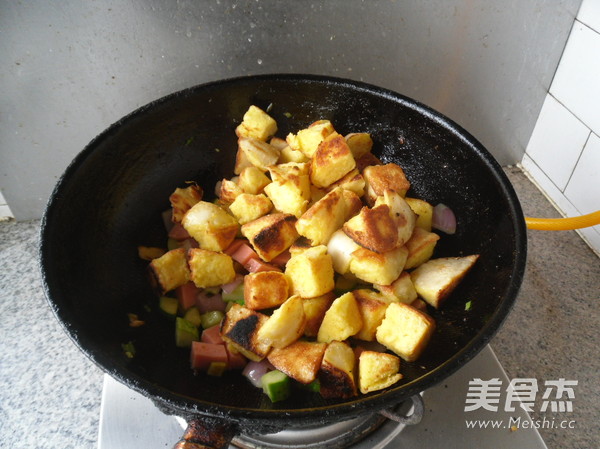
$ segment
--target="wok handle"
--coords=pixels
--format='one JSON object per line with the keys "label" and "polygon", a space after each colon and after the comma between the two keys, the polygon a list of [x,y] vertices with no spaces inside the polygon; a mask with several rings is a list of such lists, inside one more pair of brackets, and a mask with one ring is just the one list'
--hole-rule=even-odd
{"label": "wok handle", "polygon": [[414,425],[418,424],[421,420],[423,416],[424,412],[424,405],[422,397],[419,393],[410,398],[413,404],[412,413],[409,415],[403,415],[398,413],[394,411],[394,408],[389,409],[378,412],[385,417],[389,419],[405,425]]}
{"label": "wok handle", "polygon": [[181,440],[176,443],[173,449],[227,449],[231,440],[238,433],[237,425],[233,422],[222,419],[206,417],[198,417],[188,421],[187,427]]}

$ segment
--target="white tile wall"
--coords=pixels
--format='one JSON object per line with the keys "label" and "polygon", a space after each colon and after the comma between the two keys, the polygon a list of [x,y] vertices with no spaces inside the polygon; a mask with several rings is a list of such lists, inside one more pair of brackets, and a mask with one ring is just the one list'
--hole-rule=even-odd
{"label": "white tile wall", "polygon": [[[583,0],[582,4],[556,73],[521,164],[531,177],[566,216],[586,214],[600,209],[600,107],[600,19],[600,0]],[[600,225],[578,231],[596,252],[600,255]]]}

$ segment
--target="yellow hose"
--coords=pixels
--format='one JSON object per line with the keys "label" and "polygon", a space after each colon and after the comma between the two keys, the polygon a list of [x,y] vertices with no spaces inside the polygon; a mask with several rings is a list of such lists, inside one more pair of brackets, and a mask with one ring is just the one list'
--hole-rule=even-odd
{"label": "yellow hose", "polygon": [[526,225],[528,229],[537,230],[546,230],[550,231],[565,230],[571,230],[594,226],[600,224],[600,210],[589,214],[568,218],[539,218],[525,217]]}

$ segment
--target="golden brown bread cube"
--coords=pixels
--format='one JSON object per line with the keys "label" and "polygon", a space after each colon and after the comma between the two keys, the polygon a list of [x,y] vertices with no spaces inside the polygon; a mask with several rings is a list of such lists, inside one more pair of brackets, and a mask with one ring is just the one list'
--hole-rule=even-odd
{"label": "golden brown bread cube", "polygon": [[359,172],[359,171],[355,168],[342,177],[342,178],[328,186],[325,190],[330,191],[338,187],[341,187],[356,194],[358,197],[362,197],[365,192],[365,183],[364,178]]}
{"label": "golden brown bread cube", "polygon": [[152,276],[153,282],[157,288],[161,293],[165,293],[178,287],[186,283],[190,280],[190,272],[187,261],[186,249],[182,248],[178,248],[167,252],[158,258],[154,259],[150,262],[149,267]]}
{"label": "golden brown bread cube", "polygon": [[400,276],[389,285],[376,284],[372,285],[381,293],[392,301],[398,301],[407,304],[411,304],[417,297],[417,293],[412,282],[409,272],[403,271]]}
{"label": "golden brown bread cube", "polygon": [[437,242],[440,238],[438,234],[430,232],[416,226],[411,237],[406,243],[406,247],[408,250],[408,257],[405,265],[405,269],[411,269],[419,266],[431,258]]}
{"label": "golden brown bread cube", "polygon": [[260,329],[267,321],[269,317],[263,314],[249,309],[238,304],[234,303],[232,307],[227,312],[221,324],[221,335],[224,341],[246,357],[253,361],[260,361],[266,357],[271,349],[270,345],[266,344],[258,339],[258,333]]}
{"label": "golden brown bread cube", "polygon": [[262,194],[255,195],[244,193],[238,195],[231,205],[228,208],[242,226],[243,225],[267,214],[272,210],[273,205],[269,198]]}
{"label": "golden brown bread cube", "polygon": [[172,221],[179,223],[187,211],[195,204],[202,200],[203,194],[203,190],[198,185],[191,185],[185,188],[176,188],[169,198],[172,208]]}
{"label": "golden brown bread cube", "polygon": [[362,327],[354,336],[355,338],[366,341],[375,341],[376,332],[384,317],[389,301],[386,297],[379,293],[366,289],[353,290],[354,296],[360,312],[362,320]]}
{"label": "golden brown bread cube", "polygon": [[354,216],[343,225],[343,230],[350,238],[363,247],[375,252],[382,253],[395,249],[397,246],[398,235],[396,223],[390,214],[390,208],[386,205],[381,205],[373,208],[363,207],[358,215]]}
{"label": "golden brown bread cube", "polygon": [[275,136],[269,140],[269,144],[273,146],[279,150],[283,150],[285,147],[289,146],[285,140]]}
{"label": "golden brown bread cube", "polygon": [[429,203],[423,200],[414,198],[406,197],[405,199],[409,206],[417,216],[416,226],[430,232],[432,228],[433,206]]}
{"label": "golden brown bread cube", "polygon": [[233,264],[233,259],[228,255],[223,253],[205,250],[200,248],[191,248],[188,252],[188,263],[190,270],[190,278],[198,288],[202,288],[218,286],[234,281],[235,276],[235,272]]}
{"label": "golden brown bread cube", "polygon": [[397,245],[402,246],[409,240],[413,233],[416,222],[416,216],[404,198],[396,192],[387,189],[382,196],[377,197],[375,203],[375,207],[382,205],[386,205],[389,207],[390,215],[394,221],[397,232]]}
{"label": "golden brown bread cube", "polygon": [[409,305],[397,302],[394,302],[389,304],[382,322],[377,330],[376,337],[377,341],[385,346],[406,361],[414,361],[419,357],[429,341],[435,329],[435,323],[431,317],[417,310]]}
{"label": "golden brown bread cube", "polygon": [[392,283],[399,276],[403,269],[408,255],[408,250],[404,247],[399,247],[384,253],[379,253],[360,247],[351,254],[350,260],[349,271],[359,279],[369,283],[377,283],[385,285]]}
{"label": "golden brown bread cube", "polygon": [[272,202],[276,210],[294,215],[296,217],[300,217],[307,209],[310,197],[310,183],[309,176],[298,169],[289,171],[279,170],[272,167],[270,171],[275,180],[266,186],[264,190]]}
{"label": "golden brown bread cube", "polygon": [[345,140],[341,135],[335,133],[330,135],[324,140],[319,145],[311,160],[311,165],[310,180],[316,186],[322,188],[326,188],[343,177],[357,166],[349,148]]}
{"label": "golden brown bread cube", "polygon": [[373,141],[369,133],[350,133],[345,136],[346,141],[355,159],[356,160],[363,156],[367,153],[370,153],[373,145]]}
{"label": "golden brown bread cube", "polygon": [[300,176],[309,176],[310,165],[306,162],[301,163],[295,162],[289,162],[287,163],[282,163],[268,167],[268,170],[270,174],[272,181],[283,181]]}
{"label": "golden brown bread cube", "polygon": [[258,255],[265,261],[270,261],[290,247],[298,236],[295,226],[296,219],[292,214],[277,213],[273,213],[264,216],[245,224],[241,228],[241,233],[247,238]]}
{"label": "golden brown bread cube", "polygon": [[303,298],[310,298],[320,296],[333,290],[334,286],[334,274],[331,256],[327,252],[327,248],[322,245],[313,247],[291,257],[286,265],[285,273],[291,285],[291,290],[293,294],[301,296]]}
{"label": "golden brown bread cube", "polygon": [[299,234],[305,237],[311,241],[312,245],[319,245],[326,244],[333,233],[342,226],[346,218],[346,201],[343,193],[343,189],[339,188],[332,191],[316,202],[305,212],[301,216],[296,223],[296,228]]}
{"label": "golden brown bread cube", "polygon": [[317,335],[317,341],[328,343],[335,340],[339,341],[343,341],[359,332],[362,327],[363,323],[358,304],[352,292],[348,292],[335,299],[325,314]]}
{"label": "golden brown bread cube", "polygon": [[244,302],[246,307],[253,310],[269,309],[283,304],[289,298],[289,285],[286,277],[283,273],[274,271],[263,271],[265,272],[248,273],[244,279]]}
{"label": "golden brown bread cube", "polygon": [[233,202],[243,191],[236,182],[224,178],[221,182],[218,194],[219,198],[223,204],[229,204]]}
{"label": "golden brown bread cube", "polygon": [[274,348],[267,357],[269,362],[277,369],[297,381],[304,384],[308,384],[315,380],[319,371],[327,345],[322,343],[303,341],[297,341],[284,348]]}
{"label": "golden brown bread cube", "polygon": [[311,242],[306,238],[302,236],[300,236],[290,247],[289,249],[291,257],[299,254],[312,247]]}
{"label": "golden brown bread cube", "polygon": [[291,133],[285,138],[292,150],[297,150],[303,153],[308,159],[312,158],[320,143],[331,134],[335,132],[332,124],[327,120],[320,120],[311,124],[308,128],[301,130],[295,135]]}
{"label": "golden brown bread cube", "polygon": [[310,337],[316,337],[317,335],[325,314],[335,299],[335,295],[333,291],[314,298],[303,298],[304,311],[306,319],[306,323],[304,333],[305,336]]}
{"label": "golden brown bread cube", "polygon": [[431,259],[418,267],[410,275],[418,295],[433,307],[438,308],[456,287],[473,266],[480,255],[470,255],[463,257],[450,257]]}
{"label": "golden brown bread cube", "polygon": [[285,144],[287,145],[281,149],[280,155],[278,163],[283,163],[292,162],[301,163],[308,162],[309,158],[305,154],[298,150],[292,149],[289,145]]}
{"label": "golden brown bread cube", "polygon": [[220,207],[212,203],[200,201],[191,208],[185,215],[182,221],[182,225],[187,231],[199,244],[201,248],[213,251],[221,251],[228,247],[235,237],[239,229],[237,220]]}
{"label": "golden brown bread cube", "polygon": [[279,150],[266,142],[250,137],[240,137],[238,140],[238,151],[236,157],[236,162],[234,170],[235,174],[239,175],[243,169],[249,166],[254,166],[265,172],[269,166],[276,164],[280,155],[280,150]]}
{"label": "golden brown bread cube", "polygon": [[238,185],[239,185],[243,192],[251,194],[257,194],[262,193],[264,187],[272,181],[265,175],[265,173],[256,167],[252,166],[246,167],[240,172]]}
{"label": "golden brown bread cube", "polygon": [[369,166],[365,168],[362,173],[366,183],[366,198],[367,204],[372,205],[378,196],[382,196],[387,189],[396,192],[403,198],[410,187],[410,183],[406,177],[402,168],[394,163],[389,163],[384,165]]}
{"label": "golden brown bread cube", "polygon": [[138,246],[138,257],[144,260],[150,261],[160,257],[166,253],[166,249],[156,247]]}
{"label": "golden brown bread cube", "polygon": [[337,341],[333,341],[327,347],[325,351],[319,372],[318,377],[320,384],[320,393],[325,398],[335,398],[346,399],[357,395],[356,364],[356,359],[353,349],[346,343]]}
{"label": "golden brown bread cube", "polygon": [[267,321],[258,332],[257,336],[258,340],[275,348],[284,348],[299,339],[303,334],[306,321],[302,299],[298,296],[292,296],[286,300],[283,304],[274,311]]}
{"label": "golden brown bread cube", "polygon": [[277,132],[277,122],[263,110],[254,105],[251,105],[244,115],[243,120],[238,126],[235,131],[238,137],[250,137],[265,141]]}
{"label": "golden brown bread cube", "polygon": [[400,359],[392,354],[366,350],[361,352],[358,362],[359,380],[359,388],[361,393],[365,394],[386,388],[396,383],[403,378],[399,372],[400,368]]}
{"label": "golden brown bread cube", "polygon": [[370,152],[368,152],[356,160],[356,167],[358,171],[362,174],[365,168],[369,166],[383,165],[383,163],[380,159]]}

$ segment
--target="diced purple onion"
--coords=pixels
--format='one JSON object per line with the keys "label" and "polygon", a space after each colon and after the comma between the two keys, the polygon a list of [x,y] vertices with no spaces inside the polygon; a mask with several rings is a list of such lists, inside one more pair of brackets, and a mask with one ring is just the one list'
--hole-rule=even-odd
{"label": "diced purple onion", "polygon": [[228,294],[235,290],[243,281],[244,280],[244,276],[240,274],[237,274],[235,278],[232,282],[225,284],[221,286],[224,293]]}
{"label": "diced purple onion", "polygon": [[273,370],[273,366],[265,359],[259,362],[250,361],[245,367],[242,373],[254,386],[258,388],[262,388],[261,379],[263,375],[272,370]]}
{"label": "diced purple onion", "polygon": [[221,193],[221,189],[222,181],[217,181],[215,185],[215,187],[214,192],[217,197],[220,197]]}
{"label": "diced purple onion", "polygon": [[436,205],[433,209],[432,223],[432,227],[447,234],[454,234],[456,231],[457,221],[454,212],[447,206],[441,203]]}
{"label": "diced purple onion", "polygon": [[221,294],[214,294],[207,292],[204,290],[200,290],[197,295],[196,300],[196,307],[199,309],[200,313],[204,313],[217,310],[225,312],[226,307],[226,303],[222,299]]}

